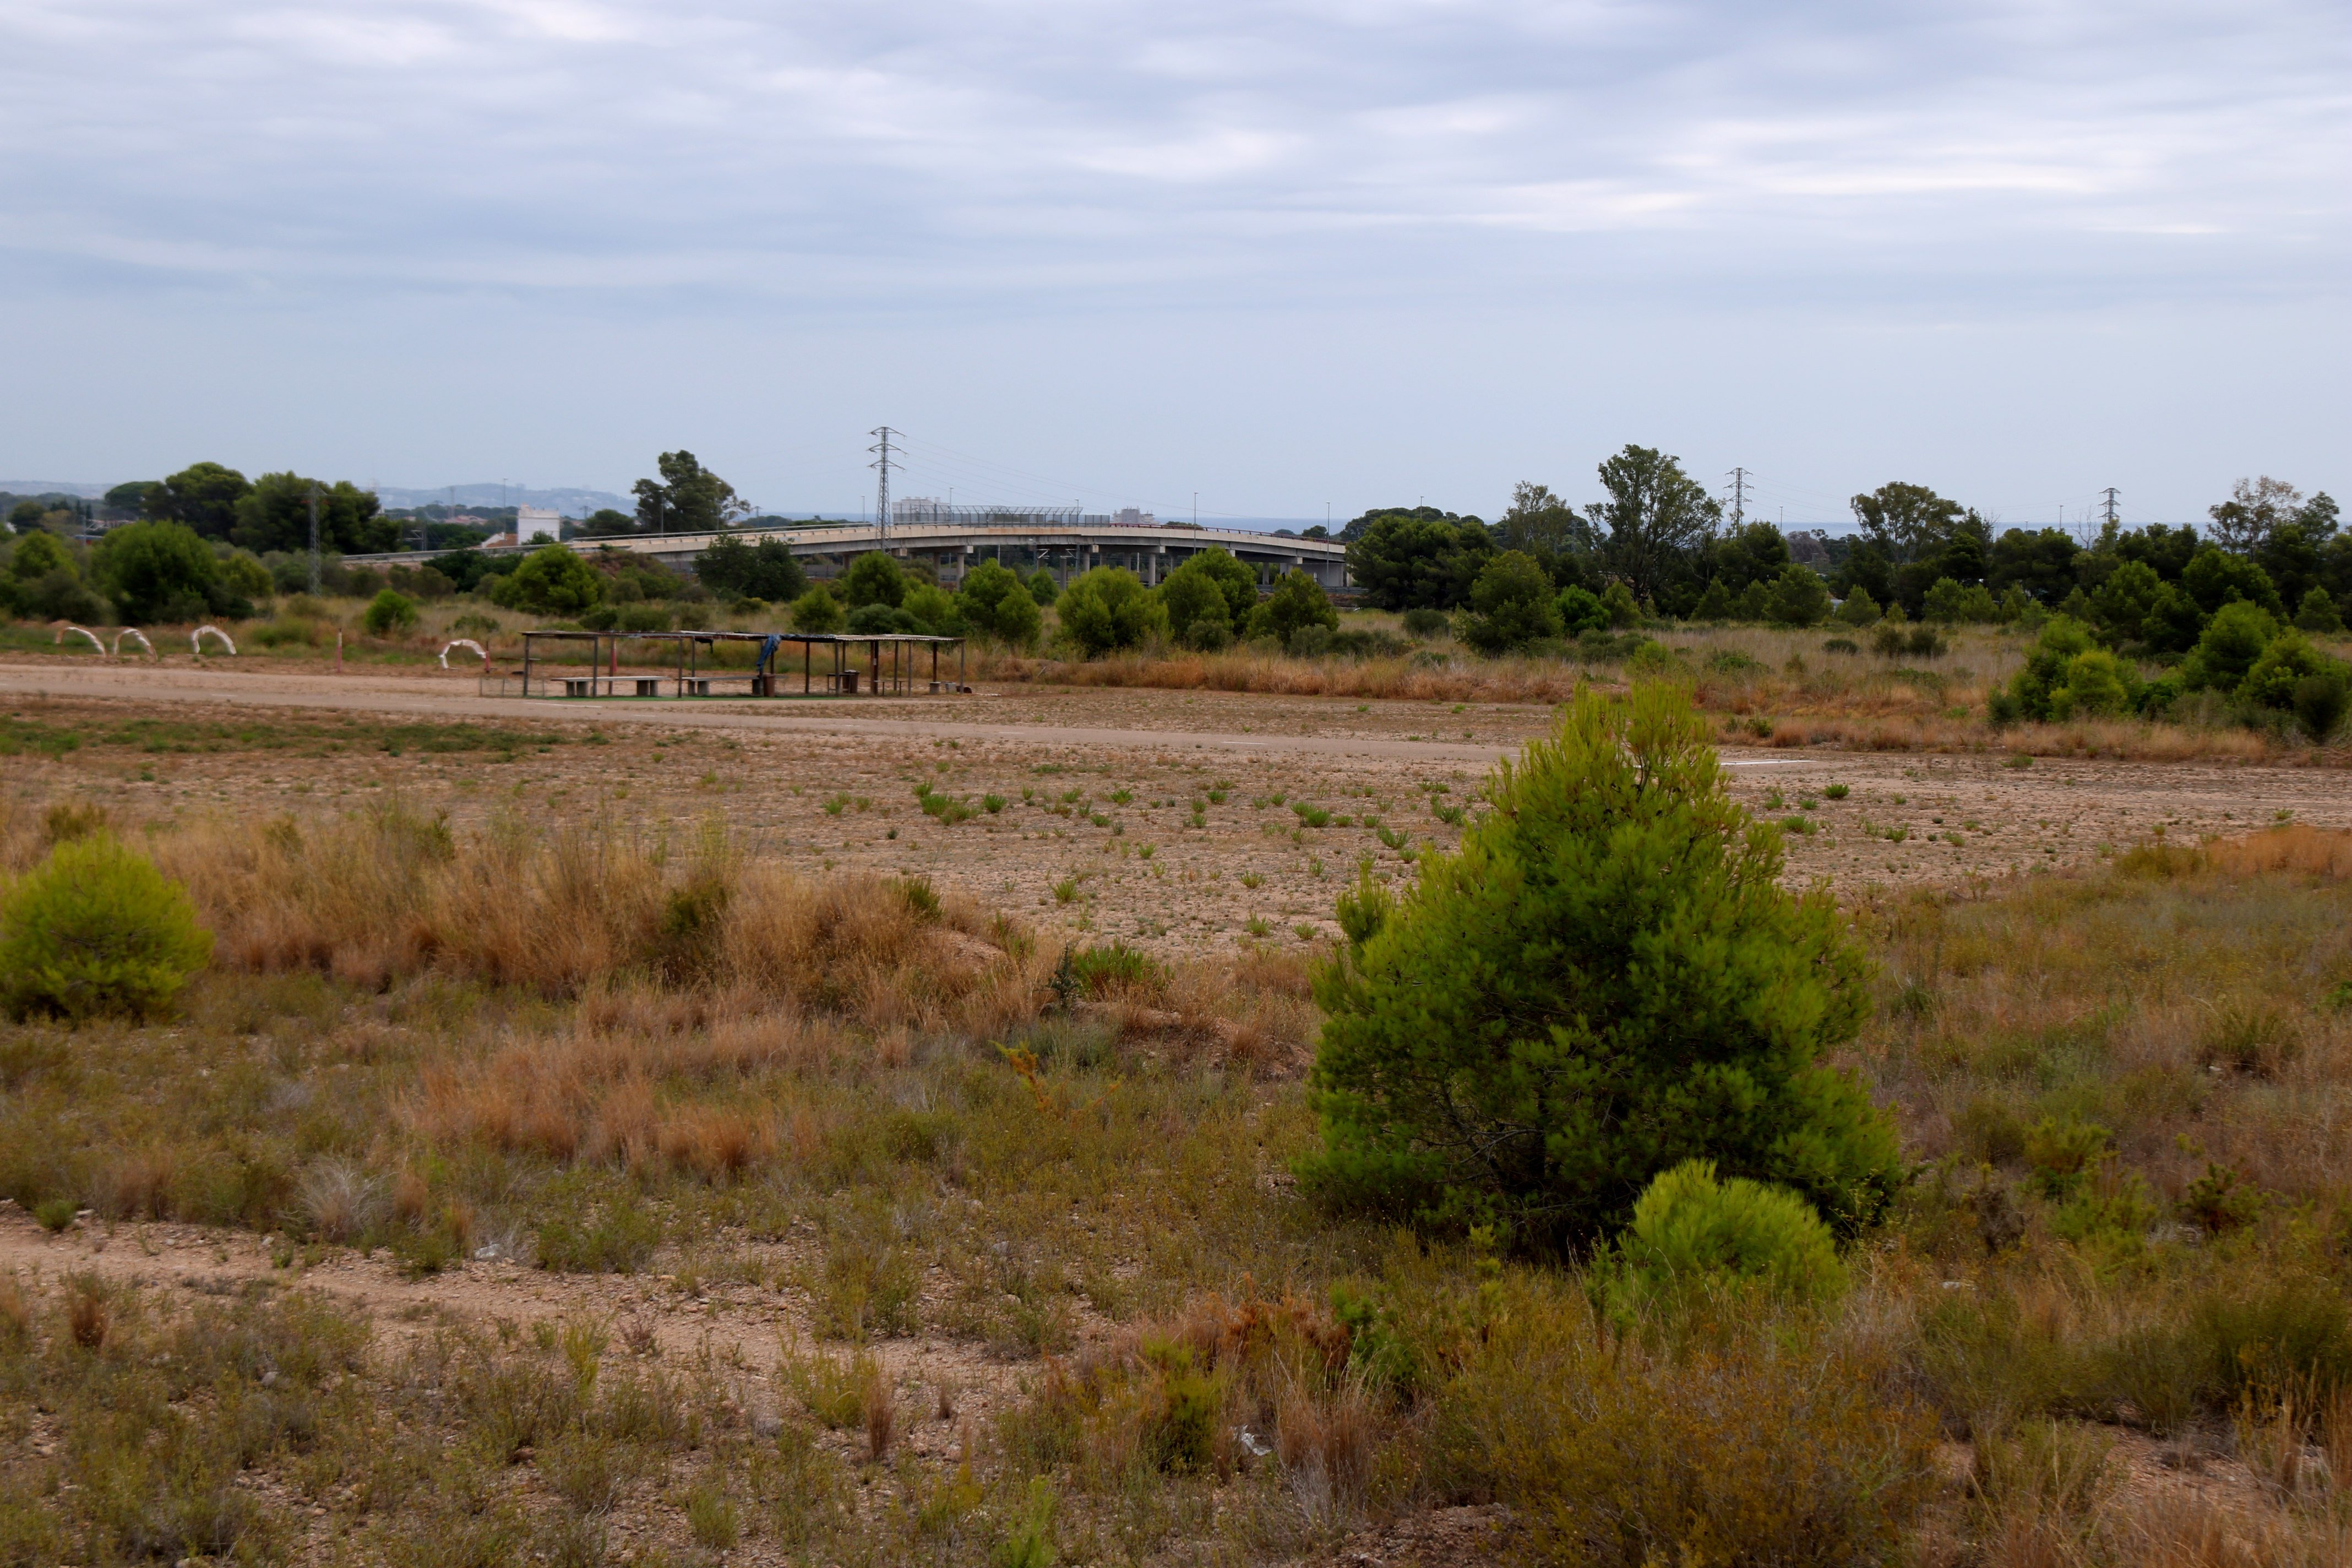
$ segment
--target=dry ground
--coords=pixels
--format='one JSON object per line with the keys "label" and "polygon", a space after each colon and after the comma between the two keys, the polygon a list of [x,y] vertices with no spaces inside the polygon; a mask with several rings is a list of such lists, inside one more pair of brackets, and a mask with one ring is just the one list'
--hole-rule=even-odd
{"label": "dry ground", "polygon": [[[1457,831],[1438,815],[1468,803],[1489,766],[1548,727],[1549,710],[1531,704],[1430,704],[1230,694],[1020,688],[959,698],[795,704],[737,702],[567,704],[478,699],[470,678],[293,675],[231,668],[0,666],[0,710],[90,742],[55,759],[31,750],[6,761],[16,799],[87,790],[136,821],[218,811],[277,815],[398,796],[467,826],[500,810],[570,819],[602,814],[655,833],[686,833],[717,816],[760,850],[816,868],[917,874],[1055,927],[1177,954],[1254,938],[1311,942],[1329,936],[1332,897],[1365,856],[1391,873],[1427,841],[1449,846]],[[1952,882],[2077,864],[2160,831],[2189,840],[2284,820],[2352,826],[2352,792],[2333,770],[2206,763],[2174,763],[1853,752],[1811,750],[1733,753],[1735,791],[1755,808],[1817,829],[1790,836],[1790,876],[1860,895],[1875,887]],[[545,744],[439,751],[383,727],[425,722],[516,726]],[[970,805],[976,815],[951,826],[923,814],[913,791],[919,782]],[[1329,826],[1307,827],[1293,808],[1302,803],[1332,814]]]}

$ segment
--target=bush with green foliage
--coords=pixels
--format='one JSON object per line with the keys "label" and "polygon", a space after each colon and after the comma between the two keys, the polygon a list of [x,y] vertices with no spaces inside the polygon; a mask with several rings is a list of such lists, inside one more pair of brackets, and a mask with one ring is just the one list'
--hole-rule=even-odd
{"label": "bush with green foliage", "polygon": [[982,561],[965,574],[958,594],[966,621],[973,630],[1015,647],[1027,647],[1034,643],[1042,627],[1042,617],[1035,601],[1018,574],[995,561]]}
{"label": "bush with green foliage", "polygon": [[1864,960],[1826,892],[1790,893],[1780,886],[1781,836],[1732,802],[1705,722],[1675,683],[1642,683],[1624,700],[1585,691],[1564,709],[1557,733],[1490,778],[1491,809],[1467,827],[1457,854],[1424,854],[1420,881],[1400,900],[1367,878],[1339,904],[1348,945],[1317,980],[1326,1020],[1310,1083],[1324,1144],[1299,1165],[1303,1180],[1328,1200],[1441,1226],[1500,1224],[1529,1247],[1564,1248],[1619,1226],[1654,1175],[1691,1158],[1713,1158],[1727,1173],[1788,1184],[1843,1227],[1864,1224],[1880,1213],[1901,1177],[1894,1131],[1852,1077],[1821,1065],[1821,1053],[1855,1037],[1866,1008]]}
{"label": "bush with green foliage", "polygon": [[2294,624],[2300,630],[2319,635],[2339,634],[2347,627],[2334,598],[2325,587],[2315,586],[2306,593],[2297,611]]}
{"label": "bush with green foliage", "polygon": [[167,1011],[188,977],[210,960],[212,939],[198,924],[193,904],[182,885],[166,879],[149,859],[100,832],[57,844],[41,864],[0,891],[0,1004],[14,1017],[45,1015],[79,1020],[112,1014],[146,1018]]}
{"label": "bush with green foliage", "polygon": [[1426,639],[1444,635],[1450,630],[1451,620],[1444,611],[1427,606],[1417,606],[1403,613],[1402,628],[1409,637]]}
{"label": "bush with green foliage", "polygon": [[791,624],[794,630],[814,635],[832,634],[843,629],[845,618],[840,601],[824,587],[814,587],[794,601],[791,608]]}
{"label": "bush with green foliage", "polygon": [[959,596],[953,595],[932,584],[918,584],[909,588],[899,607],[900,614],[909,618],[922,634],[935,636],[965,636],[969,629]]}
{"label": "bush with green foliage", "polygon": [[2236,692],[2263,653],[2278,636],[2279,625],[2270,613],[2251,602],[2234,601],[2222,605],[2211,616],[2182,667],[2183,682],[2189,689],[2214,689],[2227,694]]}
{"label": "bush with green foliage", "polygon": [[1317,628],[1327,633],[1338,629],[1338,616],[1321,584],[1307,571],[1296,567],[1277,580],[1270,595],[1250,612],[1245,630],[1247,637],[1273,636],[1287,648],[1295,648],[1301,634]]}
{"label": "bush with green foliage", "polygon": [[853,610],[874,603],[895,608],[900,606],[911,584],[900,563],[887,552],[877,551],[859,555],[841,576],[838,585],[846,606]]}
{"label": "bush with green foliage", "polygon": [[1560,609],[1551,580],[1531,554],[1517,550],[1500,552],[1489,560],[1472,586],[1470,607],[1459,616],[1458,635],[1463,642],[1482,654],[1496,655],[1522,648],[1534,642],[1559,637],[1563,629]]}
{"label": "bush with green foliage", "polygon": [[2325,744],[2342,728],[2347,710],[2352,710],[2352,679],[2340,665],[2304,677],[2293,689],[2290,705],[2299,725],[2313,742]]}
{"label": "bush with green foliage", "polygon": [[1865,586],[1856,585],[1834,611],[1833,619],[1840,625],[1858,628],[1866,627],[1875,624],[1881,617],[1883,609]]}
{"label": "bush with green foliage", "polygon": [[1581,586],[1570,585],[1561,591],[1555,601],[1561,623],[1561,637],[1577,637],[1588,631],[1604,631],[1610,626],[1610,613],[1599,595]]}
{"label": "bush with green foliage", "polygon": [[1223,548],[1213,546],[1185,559],[1155,590],[1166,608],[1170,636],[1185,646],[1207,650],[1224,646],[1245,626],[1258,601],[1257,574]]}
{"label": "bush with green foliage", "polygon": [[1808,566],[1797,563],[1784,569],[1769,586],[1765,616],[1776,626],[1802,628],[1813,626],[1829,616],[1832,601],[1826,583]]}
{"label": "bush with green foliage", "polygon": [[574,552],[560,544],[549,544],[530,553],[510,572],[491,580],[488,596],[499,606],[546,615],[576,616],[604,602],[605,580]]}
{"label": "bush with green foliage", "polygon": [[2074,717],[2125,712],[2138,705],[2144,691],[2137,671],[2126,662],[2098,647],[2089,627],[2070,616],[2055,615],[2044,626],[2006,691],[1996,690],[1988,698],[1988,717],[1997,726],[2021,721],[2062,721]]}
{"label": "bush with green foliage", "polygon": [[1601,594],[1601,603],[1609,616],[1609,626],[1612,628],[1621,628],[1633,625],[1641,619],[1641,609],[1631,589],[1622,581],[1611,581]]}
{"label": "bush with green foliage", "polygon": [[790,603],[807,590],[807,578],[786,542],[770,537],[752,546],[738,537],[722,534],[695,558],[695,577],[714,593],[731,598],[754,598],[772,604]]}
{"label": "bush with green foliage", "polygon": [[1024,581],[1033,600],[1041,608],[1052,607],[1056,602],[1061,590],[1051,570],[1041,565],[1033,571]]}
{"label": "bush with green foliage", "polygon": [[220,563],[205,542],[189,528],[176,522],[136,522],[111,529],[91,553],[91,576],[127,623],[195,622],[216,611],[230,611],[219,586]]}
{"label": "bush with green foliage", "polygon": [[2305,679],[2340,667],[2317,650],[2302,632],[2289,628],[2272,639],[2248,670],[2236,691],[2237,700],[2251,707],[2284,711],[2293,709],[2296,687]]}
{"label": "bush with green foliage", "polygon": [[1989,591],[1980,583],[1965,586],[1949,576],[1937,579],[1927,590],[1923,599],[1922,618],[1927,622],[1945,625],[1993,623],[2000,618],[2000,607]]}
{"label": "bush with green foliage", "polygon": [[2274,584],[2260,564],[2209,543],[2199,549],[2180,574],[2180,586],[2206,615],[2215,615],[2229,604],[2242,602],[2259,607],[2275,616],[2284,612]]}
{"label": "bush with green foliage", "polygon": [[1694,1159],[1658,1174],[1634,1205],[1632,1220],[1594,1275],[1601,1297],[1620,1318],[1634,1317],[1646,1306],[1664,1306],[1717,1286],[1751,1283],[1782,1299],[1819,1302],[1842,1294],[1846,1279],[1832,1232],[1809,1203],[1789,1189],[1736,1177],[1718,1181],[1713,1162]]}
{"label": "bush with green foliage", "polygon": [[845,627],[847,633],[857,636],[887,636],[921,633],[923,626],[910,611],[878,603],[867,603],[848,611]]}
{"label": "bush with green foliage", "polygon": [[18,538],[9,553],[5,572],[0,572],[0,615],[20,616],[34,619],[90,623],[104,619],[106,607],[84,583],[72,553],[55,535],[38,530]]}
{"label": "bush with green foliage", "polygon": [[1695,622],[1718,624],[1729,621],[1738,614],[1738,606],[1722,576],[1717,576],[1709,580],[1706,588],[1686,618]]}
{"label": "bush with green foliage", "polygon": [[1061,595],[1056,610],[1064,636],[1089,658],[1136,646],[1166,629],[1166,610],[1133,574],[1120,568],[1097,567],[1079,576]]}
{"label": "bush with green foliage", "polygon": [[383,637],[404,633],[414,628],[418,622],[418,611],[415,603],[388,586],[377,594],[363,613],[362,624],[371,636]]}

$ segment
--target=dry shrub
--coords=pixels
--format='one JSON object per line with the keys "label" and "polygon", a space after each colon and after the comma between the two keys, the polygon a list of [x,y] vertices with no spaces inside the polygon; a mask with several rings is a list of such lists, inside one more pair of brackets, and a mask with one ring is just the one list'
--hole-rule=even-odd
{"label": "dry shrub", "polygon": [[180,1174],[179,1152],[168,1145],[156,1145],[124,1153],[103,1178],[101,1208],[116,1218],[165,1218],[173,1214],[172,1193]]}
{"label": "dry shrub", "polygon": [[1824,1333],[1807,1320],[1712,1321],[1658,1345],[1614,1336],[1574,1286],[1524,1278],[1501,1283],[1483,1339],[1460,1351],[1459,1370],[1435,1392],[1434,1479],[1448,1491],[1492,1496],[1521,1513],[1542,1547],[1562,1560],[1638,1568],[1660,1562],[1836,1563],[1889,1559],[1935,1489],[1932,1422],[1895,1391],[1894,1370],[1864,1340]]}
{"label": "dry shrub", "polygon": [[296,1202],[316,1236],[337,1244],[351,1241],[372,1226],[381,1216],[384,1205],[383,1184],[353,1163],[329,1159],[310,1167],[297,1186]]}
{"label": "dry shrub", "polygon": [[1276,1408],[1275,1449],[1303,1508],[1311,1519],[1328,1520],[1360,1504],[1371,1474],[1382,1413],[1376,1399],[1359,1379],[1345,1379],[1326,1391],[1307,1383],[1296,1384],[1280,1398]]}
{"label": "dry shrub", "polygon": [[2103,1522],[2102,1534],[2112,1550],[2100,1560],[2126,1562],[2137,1568],[2336,1568],[2352,1560],[2352,1525],[2323,1515],[2284,1515],[2252,1518],[2199,1492],[2168,1488],[2125,1500]]}
{"label": "dry shrub", "polygon": [[1078,686],[1450,701],[1465,700],[1558,703],[1571,696],[1583,678],[1580,668],[1558,660],[1510,658],[1491,660],[1458,658],[1436,663],[1407,657],[1310,659],[1238,650],[1213,654],[1129,654],[1075,664],[1002,654],[983,658],[980,673],[985,679]]}
{"label": "dry shrub", "polygon": [[740,1110],[688,1106],[663,1119],[655,1138],[663,1157],[674,1167],[713,1182],[732,1178],[772,1155],[775,1142],[768,1124]]}
{"label": "dry shrub", "polygon": [[2352,831],[2319,828],[2294,824],[2238,837],[2214,840],[2204,847],[2205,859],[2212,868],[2228,876],[2247,877],[2266,874],[2283,874],[2336,882],[2352,878]]}
{"label": "dry shrub", "polygon": [[30,1332],[31,1310],[17,1277],[11,1272],[0,1275],[0,1342],[21,1342]]}
{"label": "dry shrub", "polygon": [[104,1348],[112,1326],[112,1310],[104,1287],[95,1277],[80,1276],[69,1280],[67,1310],[68,1333],[76,1344],[93,1352]]}
{"label": "dry shrub", "polygon": [[896,1410],[891,1385],[878,1362],[869,1363],[860,1394],[860,1411],[866,1440],[868,1458],[877,1463],[887,1457],[896,1430]]}

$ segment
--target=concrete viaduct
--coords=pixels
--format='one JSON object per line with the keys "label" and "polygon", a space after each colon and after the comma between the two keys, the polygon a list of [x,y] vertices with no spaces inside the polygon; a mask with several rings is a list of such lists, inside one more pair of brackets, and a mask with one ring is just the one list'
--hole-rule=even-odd
{"label": "concrete viaduct", "polygon": [[[567,547],[584,554],[606,549],[644,555],[690,574],[695,556],[720,536],[753,543],[772,538],[784,542],[812,577],[822,579],[839,574],[858,555],[881,548],[900,559],[929,564],[942,584],[951,585],[980,561],[995,560],[1025,574],[1042,565],[1064,584],[1094,566],[1123,567],[1155,585],[1187,558],[1212,546],[1222,547],[1257,571],[1265,586],[1293,569],[1305,569],[1329,593],[1351,588],[1341,542],[1205,528],[1118,525],[1013,526],[899,522],[883,539],[870,523],[735,529],[722,534],[630,534],[567,540]],[[403,552],[345,557],[352,564],[425,563],[445,552]],[[502,550],[529,550],[538,545],[515,545]]]}

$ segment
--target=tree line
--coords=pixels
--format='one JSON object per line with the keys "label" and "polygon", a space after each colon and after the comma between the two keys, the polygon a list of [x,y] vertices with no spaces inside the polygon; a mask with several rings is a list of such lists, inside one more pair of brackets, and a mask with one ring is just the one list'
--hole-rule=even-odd
{"label": "tree line", "polygon": [[[2283,616],[2326,620],[2352,590],[2352,535],[2340,531],[2336,502],[2270,478],[2242,481],[2210,510],[2210,528],[2107,525],[2087,544],[2058,528],[1998,530],[1978,511],[1921,485],[1896,480],[1851,500],[1857,528],[1850,536],[1788,535],[1765,521],[1725,526],[1722,506],[1667,453],[1631,445],[1598,467],[1604,500],[1576,509],[1542,483],[1522,482],[1496,523],[1425,507],[1374,509],[1343,529],[1351,572],[1367,603],[1384,610],[1458,612],[1472,640],[1510,645],[1575,633],[1579,617],[1619,590],[1618,622],[1628,605],[1653,618],[1817,624],[1837,601],[1863,600],[1873,614],[1896,609],[1908,620],[2012,620],[2030,605],[2085,616],[2102,602],[2110,619],[2140,611],[2129,632],[2156,648],[2179,651],[2198,636],[2183,604],[2209,616],[2226,599],[2242,596]],[[2161,601],[2161,624],[2142,627]],[[1792,538],[1814,557],[1797,561]]]}

